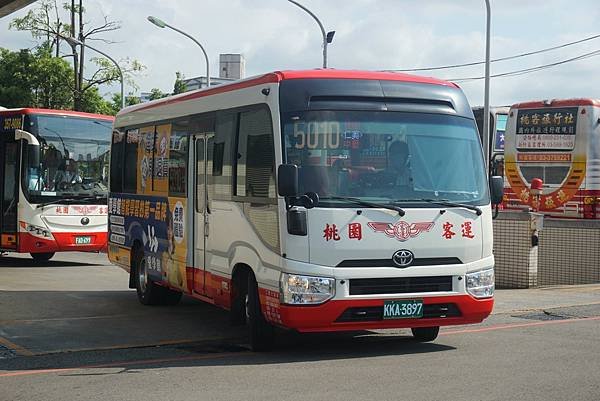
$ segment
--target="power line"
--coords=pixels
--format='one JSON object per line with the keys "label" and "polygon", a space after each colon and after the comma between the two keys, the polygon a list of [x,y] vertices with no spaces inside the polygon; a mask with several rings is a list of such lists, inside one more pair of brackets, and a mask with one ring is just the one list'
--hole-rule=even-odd
{"label": "power line", "polygon": [[[490,61],[491,63],[515,59],[559,49],[592,40],[600,37],[600,33],[596,35],[592,36],[572,42],[567,43],[543,49],[500,58],[494,59]],[[474,62],[459,64],[441,66],[407,69],[388,69],[383,71],[398,72],[409,72],[428,71],[449,69],[465,67],[485,64],[484,60],[479,62]]]}
{"label": "power line", "polygon": [[[528,68],[503,73],[495,74],[491,75],[490,78],[504,77],[524,75],[530,73],[554,67],[560,65],[600,55],[600,49],[587,53],[571,58],[551,63]],[[463,78],[447,79],[448,81],[459,82],[466,82],[484,79],[485,77],[481,76],[479,77],[471,77]]]}

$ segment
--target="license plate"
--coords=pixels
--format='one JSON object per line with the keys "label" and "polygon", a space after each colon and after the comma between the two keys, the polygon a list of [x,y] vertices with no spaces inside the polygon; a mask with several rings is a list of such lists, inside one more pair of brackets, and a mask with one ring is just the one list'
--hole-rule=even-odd
{"label": "license plate", "polygon": [[419,318],[423,316],[423,300],[391,300],[389,301],[384,301],[383,312],[383,318],[386,319]]}
{"label": "license plate", "polygon": [[79,237],[75,237],[75,244],[78,245],[85,245],[90,244],[92,243],[91,238],[90,236],[81,236]]}

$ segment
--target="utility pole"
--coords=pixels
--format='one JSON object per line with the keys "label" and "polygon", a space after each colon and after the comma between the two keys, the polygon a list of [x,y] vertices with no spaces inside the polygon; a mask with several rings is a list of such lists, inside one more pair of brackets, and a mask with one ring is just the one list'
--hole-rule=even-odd
{"label": "utility pole", "polygon": [[[82,107],[82,91],[83,85],[84,65],[85,59],[84,61],[85,45],[80,47],[79,63],[78,89],[78,96],[79,102],[77,110],[78,112]],[[79,15],[79,37],[75,37],[83,43],[84,42],[83,31],[84,27],[83,16],[83,11],[82,0],[79,0],[79,9],[77,10]]]}

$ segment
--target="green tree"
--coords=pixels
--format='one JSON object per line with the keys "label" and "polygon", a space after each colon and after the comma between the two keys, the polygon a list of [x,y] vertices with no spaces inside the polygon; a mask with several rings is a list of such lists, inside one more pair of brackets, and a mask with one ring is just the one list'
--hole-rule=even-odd
{"label": "green tree", "polygon": [[12,52],[8,49],[0,48],[0,106],[9,107],[27,107],[33,105],[33,93],[30,89],[33,81],[32,67],[35,63],[35,56],[28,50],[23,50],[16,52]]}
{"label": "green tree", "polygon": [[186,86],[184,82],[183,81],[185,77],[184,77],[183,73],[179,72],[176,72],[176,79],[174,85],[173,94],[177,94],[181,93],[186,92]]}
{"label": "green tree", "polygon": [[149,99],[150,100],[155,100],[163,98],[169,96],[169,94],[167,93],[162,92],[160,89],[156,88],[152,88],[150,92]]}
{"label": "green tree", "polygon": [[[120,22],[112,21],[105,17],[103,23],[93,27],[84,21],[85,11],[82,0],[72,0],[64,4],[61,10],[58,5],[56,0],[42,0],[37,8],[30,10],[24,17],[14,19],[10,24],[10,28],[22,31],[29,31],[34,39],[41,41],[37,46],[47,50],[59,57],[61,53],[61,45],[66,37],[73,37],[84,43],[88,40],[100,41],[110,44],[111,42],[100,37],[104,33],[120,29]],[[84,102],[95,95],[86,96],[86,91],[93,91],[93,88],[103,84],[119,83],[119,74],[117,68],[108,59],[95,57],[89,60],[96,65],[93,74],[84,74],[84,68],[86,61],[84,56],[86,48],[70,42],[66,42],[70,53],[63,56],[72,57],[73,63],[71,82],[73,105],[74,110],[81,110],[89,106],[84,106]],[[132,75],[143,70],[144,66],[136,60],[124,59],[119,62],[127,83],[135,87]],[[66,12],[67,16],[62,15]]]}
{"label": "green tree", "polygon": [[[112,111],[108,114],[116,115],[121,108],[121,97],[120,93],[116,93],[112,95],[110,104]],[[133,95],[133,93],[129,93],[129,94],[125,96],[125,107],[141,103],[141,101],[139,97]]]}
{"label": "green tree", "polygon": [[38,49],[34,54],[29,50],[22,50],[15,52],[0,48],[0,105],[7,107],[37,107],[61,109],[71,108],[72,102],[72,94],[68,82],[73,70],[64,59],[52,57],[47,49]]}

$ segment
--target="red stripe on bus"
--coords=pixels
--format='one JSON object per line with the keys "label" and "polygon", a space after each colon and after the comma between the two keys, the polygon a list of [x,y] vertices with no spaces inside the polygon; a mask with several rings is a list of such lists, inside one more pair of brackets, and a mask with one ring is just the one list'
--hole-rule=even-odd
{"label": "red stripe on bus", "polygon": [[82,112],[66,110],[39,109],[37,108],[18,108],[16,109],[9,109],[0,111],[0,115],[25,114],[34,114],[53,115],[73,117],[79,117],[100,119],[110,121],[114,121],[114,117],[112,116],[97,114]]}

